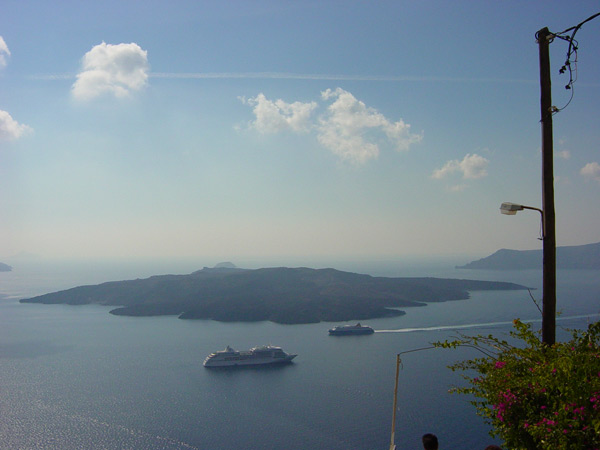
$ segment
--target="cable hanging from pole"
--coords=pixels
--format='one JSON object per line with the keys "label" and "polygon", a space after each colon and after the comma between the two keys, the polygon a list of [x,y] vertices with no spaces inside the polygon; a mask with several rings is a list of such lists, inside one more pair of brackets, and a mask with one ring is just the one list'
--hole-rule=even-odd
{"label": "cable hanging from pole", "polygon": [[[560,75],[568,71],[569,75],[569,80],[565,87],[566,90],[570,90],[571,95],[567,103],[562,108],[552,107],[552,114],[555,114],[565,109],[571,102],[574,96],[574,84],[577,80],[577,58],[578,42],[574,37],[584,24],[600,16],[600,12],[591,16],[575,26],[569,28],[560,32],[550,34],[550,43],[555,38],[563,40],[569,43],[565,62],[559,71]],[[537,32],[536,35],[536,40],[540,40]]]}

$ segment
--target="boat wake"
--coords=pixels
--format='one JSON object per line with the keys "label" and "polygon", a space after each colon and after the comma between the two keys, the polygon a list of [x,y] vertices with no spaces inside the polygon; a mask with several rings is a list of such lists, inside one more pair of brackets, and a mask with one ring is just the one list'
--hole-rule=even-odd
{"label": "boat wake", "polygon": [[[513,321],[497,321],[499,322],[477,323],[450,325],[446,325],[427,327],[401,328],[402,329],[375,330],[375,333],[402,333],[421,332],[465,329],[488,328],[512,325]],[[594,317],[599,317],[600,313],[591,314],[557,317],[557,322],[561,321],[582,319],[586,319]],[[534,319],[530,320],[521,320],[525,323],[537,323],[541,322],[541,319]]]}

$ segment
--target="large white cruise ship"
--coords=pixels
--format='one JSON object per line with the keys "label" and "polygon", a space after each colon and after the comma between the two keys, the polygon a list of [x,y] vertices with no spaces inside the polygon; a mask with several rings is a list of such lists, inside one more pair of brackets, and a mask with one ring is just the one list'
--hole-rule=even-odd
{"label": "large white cruise ship", "polygon": [[262,365],[288,363],[298,355],[293,354],[289,354],[285,352],[279,347],[269,345],[251,348],[249,351],[237,351],[227,345],[225,350],[213,352],[205,359],[203,365],[207,367],[246,366],[253,365]]}

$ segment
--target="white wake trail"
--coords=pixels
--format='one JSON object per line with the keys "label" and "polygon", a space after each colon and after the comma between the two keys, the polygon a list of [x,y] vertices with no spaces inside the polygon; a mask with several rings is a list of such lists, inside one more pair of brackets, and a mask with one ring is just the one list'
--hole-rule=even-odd
{"label": "white wake trail", "polygon": [[[431,331],[452,330],[482,328],[497,327],[501,326],[512,325],[513,321],[501,321],[497,322],[478,323],[451,325],[446,325],[427,327],[401,328],[402,329],[375,330],[376,333],[400,333],[423,332]],[[572,316],[558,317],[556,321],[561,321],[577,319],[583,319],[600,316],[600,312],[595,314],[578,315]],[[522,320],[522,322],[529,323],[537,323],[541,322],[541,319],[533,319],[531,320]]]}

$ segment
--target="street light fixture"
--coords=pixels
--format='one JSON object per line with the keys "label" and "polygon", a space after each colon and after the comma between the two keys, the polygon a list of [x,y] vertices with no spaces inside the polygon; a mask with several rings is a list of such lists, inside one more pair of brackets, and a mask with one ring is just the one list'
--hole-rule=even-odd
{"label": "street light fixture", "polygon": [[520,205],[508,202],[505,202],[501,204],[500,209],[501,213],[507,215],[514,215],[519,211],[524,210],[523,205]]}
{"label": "street light fixture", "polygon": [[507,215],[514,215],[519,211],[526,209],[536,210],[540,212],[543,218],[543,212],[541,209],[533,207],[517,204],[512,203],[508,202],[505,202],[501,204],[500,209],[501,213]]}
{"label": "street light fixture", "polygon": [[515,215],[519,211],[526,209],[535,210],[539,212],[541,216],[541,240],[543,240],[545,235],[544,213],[541,209],[533,207],[507,202],[503,202],[500,207],[500,212],[505,215]]}

